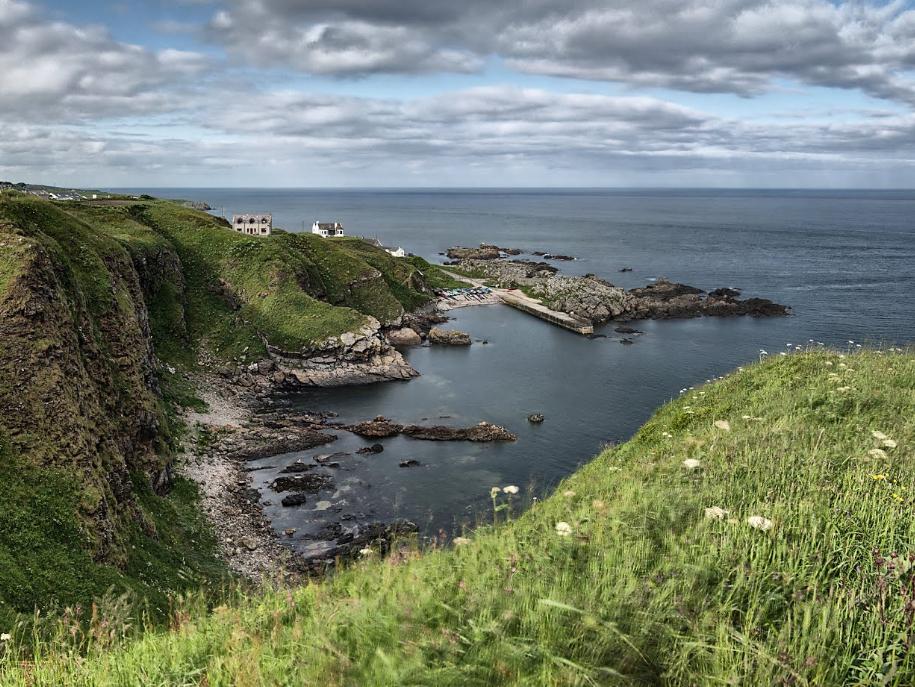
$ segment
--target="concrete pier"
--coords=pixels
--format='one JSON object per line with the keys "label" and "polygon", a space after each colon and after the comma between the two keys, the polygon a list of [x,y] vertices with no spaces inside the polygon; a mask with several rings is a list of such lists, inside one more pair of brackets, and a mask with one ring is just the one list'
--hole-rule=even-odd
{"label": "concrete pier", "polygon": [[512,307],[544,320],[550,323],[582,335],[593,335],[593,326],[590,321],[562,312],[553,310],[537,302],[521,293],[513,293],[499,289],[497,293],[502,302]]}

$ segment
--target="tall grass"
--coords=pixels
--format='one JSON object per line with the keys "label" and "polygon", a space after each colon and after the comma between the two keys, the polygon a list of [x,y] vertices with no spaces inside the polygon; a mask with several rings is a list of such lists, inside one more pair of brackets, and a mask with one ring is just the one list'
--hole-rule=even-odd
{"label": "tall grass", "polygon": [[325,582],[238,598],[208,614],[189,599],[170,629],[119,643],[83,638],[76,648],[63,636],[31,657],[17,652],[18,637],[6,641],[0,672],[2,685],[527,685],[915,685],[915,536],[912,490],[915,486],[915,355],[872,351],[853,354],[807,352],[770,359],[696,390],[665,406],[628,443],[608,450],[515,520],[465,534],[470,543],[422,554],[405,547],[382,561],[371,555]]}

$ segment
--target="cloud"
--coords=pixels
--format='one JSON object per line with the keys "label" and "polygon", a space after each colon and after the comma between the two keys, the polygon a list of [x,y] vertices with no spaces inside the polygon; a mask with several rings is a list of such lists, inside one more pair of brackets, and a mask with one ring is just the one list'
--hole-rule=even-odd
{"label": "cloud", "polygon": [[170,108],[173,104],[167,92],[183,82],[199,75],[207,68],[207,60],[200,53],[170,49],[156,51],[116,41],[102,27],[80,27],[64,22],[49,20],[31,5],[17,0],[0,0],[0,119],[29,118],[77,120],[83,118],[153,112]]}
{"label": "cloud", "polygon": [[600,0],[464,0],[316,0],[305,3],[294,0],[227,0],[228,8],[215,13],[209,33],[240,58],[258,65],[281,65],[316,74],[347,76],[377,73],[464,72],[480,69],[488,55],[498,55],[515,68],[531,73],[705,92],[722,92],[750,96],[771,89],[779,78],[795,79],[808,84],[860,90],[874,96],[915,103],[915,84],[905,72],[915,67],[915,11],[899,0],[884,5],[853,1],[837,4],[822,0],[646,0],[637,3]]}

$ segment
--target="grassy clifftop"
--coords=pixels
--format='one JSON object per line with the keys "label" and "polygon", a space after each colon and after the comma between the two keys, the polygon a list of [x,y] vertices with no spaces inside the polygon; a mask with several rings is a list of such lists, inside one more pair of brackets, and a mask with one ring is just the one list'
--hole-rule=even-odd
{"label": "grassy clifftop", "polygon": [[176,446],[173,397],[175,375],[164,372],[166,364],[190,370],[202,359],[221,363],[260,359],[268,343],[291,350],[306,349],[315,342],[361,326],[369,315],[388,323],[429,295],[421,263],[391,264],[386,253],[370,247],[282,233],[269,238],[244,237],[231,231],[222,220],[163,200],[52,203],[24,195],[4,194],[0,199],[0,474],[0,625],[11,625],[17,613],[80,603],[85,607],[108,590],[136,592],[164,614],[171,592],[202,586],[224,572],[213,556],[213,541],[193,509],[194,493],[189,483],[173,482],[170,468]]}
{"label": "grassy clifftop", "polygon": [[[452,550],[369,559],[323,583],[238,601],[211,614],[182,618],[176,630],[153,634],[118,648],[90,647],[86,660],[55,652],[23,668],[14,661],[16,637],[10,642],[0,676],[2,684],[414,685],[585,685],[589,684],[766,685],[912,684],[915,680],[915,521],[912,517],[915,464],[915,355],[890,352],[849,355],[821,352],[772,359],[690,393],[662,408],[628,443],[606,451],[559,487],[555,494],[508,523],[481,529]],[[500,492],[495,503],[504,505],[511,496]]]}

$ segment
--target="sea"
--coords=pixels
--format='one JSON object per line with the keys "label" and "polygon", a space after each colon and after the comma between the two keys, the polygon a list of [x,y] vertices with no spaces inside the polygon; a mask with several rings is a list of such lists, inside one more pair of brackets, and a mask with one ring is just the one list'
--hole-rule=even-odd
{"label": "sea", "polygon": [[[305,553],[317,553],[323,544],[313,534],[329,524],[405,518],[417,523],[426,536],[450,536],[491,517],[490,488],[517,485],[521,491],[512,505],[518,510],[546,494],[609,443],[626,441],[666,400],[759,358],[817,344],[853,350],[860,346],[903,346],[915,342],[915,191],[523,189],[376,190],[182,189],[118,189],[122,191],[208,202],[217,214],[272,212],[275,225],[291,231],[309,230],[313,220],[341,222],[349,234],[372,237],[439,263],[448,246],[493,243],[500,246],[574,256],[575,261],[553,263],[567,274],[593,273],[627,289],[664,277],[705,289],[732,287],[791,306],[793,315],[785,318],[709,318],[642,322],[632,345],[622,345],[612,323],[596,330],[607,338],[587,339],[501,305],[458,309],[449,326],[469,332],[475,342],[470,348],[412,348],[405,355],[422,376],[412,381],[306,392],[287,400],[298,408],[335,411],[345,423],[382,415],[406,423],[468,425],[483,420],[507,427],[519,436],[509,444],[437,443],[399,437],[383,440],[383,454],[345,457],[333,471],[335,487],[298,508],[283,508],[268,485],[285,464],[317,454],[318,450],[260,460],[251,475],[276,529],[296,528],[291,544]],[[323,451],[351,453],[368,442],[342,432],[338,441]],[[544,423],[533,426],[525,418],[535,412],[545,415]],[[416,467],[399,467],[408,458],[420,462]]]}

